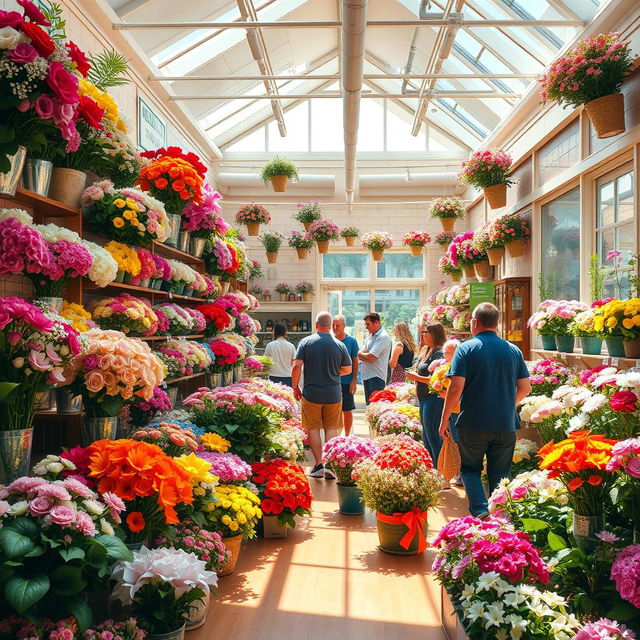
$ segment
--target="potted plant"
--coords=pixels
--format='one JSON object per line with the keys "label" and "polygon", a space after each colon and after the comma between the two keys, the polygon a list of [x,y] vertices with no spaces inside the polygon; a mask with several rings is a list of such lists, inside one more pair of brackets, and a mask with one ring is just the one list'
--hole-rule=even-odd
{"label": "potted plant", "polygon": [[375,455],[356,464],[353,476],[362,493],[364,504],[377,513],[377,526],[381,550],[395,555],[413,555],[426,550],[427,511],[439,504],[442,481],[441,476],[432,467],[431,458],[424,446],[407,435],[390,435],[377,439],[380,449]]}
{"label": "potted plant", "polygon": [[297,231],[293,231],[288,239],[288,245],[291,247],[296,249],[298,258],[302,260],[306,259],[309,253],[310,248],[314,245],[314,240],[305,233]]}
{"label": "potted plant", "polygon": [[588,309],[587,304],[574,300],[548,300],[541,303],[536,313],[532,315],[528,322],[528,326],[537,330],[540,335],[549,335],[554,336],[556,345],[558,351],[569,353],[573,352],[575,339],[570,329],[573,320],[577,314]]}
{"label": "potted plant", "polygon": [[530,229],[529,222],[524,218],[518,214],[511,214],[511,215],[500,218],[493,222],[489,231],[489,241],[495,246],[501,242],[512,259],[524,255],[529,242],[530,234]]}
{"label": "potted plant", "polygon": [[512,162],[512,157],[503,150],[495,152],[487,150],[473,152],[467,161],[463,162],[462,169],[459,175],[460,182],[484,189],[484,194],[491,208],[500,208],[506,206],[506,190],[508,185],[512,184],[510,177],[510,169]]}
{"label": "potted plant", "polygon": [[279,538],[286,537],[288,527],[295,528],[295,516],[310,515],[313,497],[309,482],[303,469],[298,463],[277,458],[266,462],[260,462],[252,464],[252,482],[258,486],[262,515],[262,533],[265,538]]}
{"label": "potted plant", "polygon": [[314,295],[314,288],[313,284],[309,281],[300,281],[295,288],[296,292],[301,296],[304,301],[310,301],[312,296]]}
{"label": "potted plant", "polygon": [[632,298],[628,300],[613,299],[596,308],[596,316],[594,320],[594,327],[597,332],[603,331],[605,333],[607,346],[610,356],[635,358],[640,357],[640,327],[636,326],[634,318],[638,316],[640,311],[640,298]]}
{"label": "potted plant", "polygon": [[429,233],[423,232],[412,231],[402,236],[402,245],[410,247],[412,256],[417,257],[421,255],[425,246],[432,240]]}
{"label": "potted plant", "polygon": [[307,236],[311,239],[316,242],[320,254],[326,254],[329,250],[329,242],[338,239],[340,236],[340,230],[338,226],[330,220],[324,219],[319,219],[312,223],[307,231]]}
{"label": "potted plant", "polygon": [[434,243],[439,246],[442,252],[446,253],[449,245],[450,245],[456,235],[455,232],[451,232],[443,231],[435,236]]}
{"label": "potted plant", "polygon": [[430,204],[429,208],[429,212],[432,217],[439,219],[443,229],[446,232],[453,232],[456,220],[464,218],[466,211],[464,204],[458,198],[452,197],[442,197],[433,200]]}
{"label": "potted plant", "polygon": [[543,349],[553,351],[557,350],[557,346],[553,326],[548,323],[548,316],[547,309],[557,301],[549,299],[540,303],[535,313],[531,315],[527,323],[527,327],[534,330],[541,336]]}
{"label": "potted plant", "polygon": [[575,107],[584,105],[598,138],[608,138],[625,132],[624,98],[620,91],[624,78],[632,70],[634,57],[631,51],[628,40],[621,40],[618,33],[608,33],[591,37],[581,41],[572,49],[553,62],[546,73],[540,80],[541,88],[541,98],[543,102],[557,102],[564,107],[568,106]]}
{"label": "potted plant", "polygon": [[206,562],[200,559],[193,553],[188,553],[182,549],[166,548],[149,549],[143,547],[135,553],[132,561],[122,561],[115,566],[112,576],[116,583],[113,596],[124,605],[130,607],[142,626],[148,631],[148,640],[184,640],[185,620],[193,604],[210,592],[211,588],[217,586],[217,574],[206,569]]}
{"label": "potted plant", "polygon": [[461,267],[452,263],[450,256],[447,254],[440,258],[438,267],[441,273],[447,275],[451,278],[453,282],[459,282],[462,277],[463,271]]}
{"label": "potted plant", "polygon": [[475,233],[471,230],[455,237],[449,248],[449,258],[454,265],[462,268],[467,279],[472,279],[477,275],[479,279],[485,280],[491,276],[491,268],[488,262],[486,253],[479,249],[474,244]]}
{"label": "potted plant", "polygon": [[266,252],[268,263],[272,264],[277,262],[277,258],[279,250],[284,239],[283,235],[278,232],[265,232],[260,235],[260,240]]}
{"label": "potted plant", "polygon": [[258,300],[262,300],[264,297],[264,289],[260,286],[256,285],[249,290],[249,293],[256,297]]}
{"label": "potted plant", "polygon": [[354,226],[349,226],[341,229],[340,235],[345,239],[345,242],[348,247],[354,247],[356,238],[360,235],[358,228]]}
{"label": "potted plant", "polygon": [[264,295],[264,301],[268,301],[267,302],[271,301],[271,292],[269,289],[265,289],[264,292],[263,297]]}
{"label": "potted plant", "polygon": [[356,485],[353,475],[354,468],[356,464],[376,454],[379,449],[377,444],[368,438],[352,435],[348,436],[338,436],[331,439],[324,445],[323,454],[325,465],[337,475],[338,501],[340,512],[347,515],[359,515],[364,513],[364,505],[362,499],[362,492]]}
{"label": "potted plant", "polygon": [[322,215],[321,209],[317,200],[313,200],[305,205],[301,203],[298,203],[298,212],[292,217],[302,224],[307,231],[311,224],[317,220],[321,219]]}
{"label": "potted plant", "polygon": [[363,234],[361,242],[363,247],[371,251],[374,261],[382,261],[384,250],[392,247],[393,243],[391,234],[383,231],[371,232]]}
{"label": "potted plant", "polygon": [[268,224],[271,220],[270,214],[266,208],[259,204],[254,203],[250,203],[242,206],[235,214],[235,221],[239,224],[245,224],[247,227],[248,236],[259,236],[260,224]]}
{"label": "potted plant", "polygon": [[260,279],[263,275],[262,266],[260,262],[256,260],[250,260],[248,264],[249,274],[249,279]]}
{"label": "potted plant", "polygon": [[280,282],[276,285],[275,290],[280,296],[280,301],[287,301],[288,297],[292,290],[288,284]]}
{"label": "potted plant", "polygon": [[277,156],[271,160],[262,168],[260,178],[266,186],[270,180],[275,192],[286,192],[286,187],[287,179],[299,179],[298,171],[295,165],[283,158]]}
{"label": "potted plant", "polygon": [[592,307],[577,314],[572,320],[569,327],[570,332],[576,337],[580,339],[582,353],[586,355],[600,355],[601,353],[604,334],[595,330],[596,307]]}

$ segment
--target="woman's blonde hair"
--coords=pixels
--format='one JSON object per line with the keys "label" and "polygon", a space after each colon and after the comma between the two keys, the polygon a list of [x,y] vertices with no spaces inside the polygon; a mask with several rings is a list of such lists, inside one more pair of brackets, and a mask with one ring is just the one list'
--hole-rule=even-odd
{"label": "woman's blonde hair", "polygon": [[399,337],[401,343],[408,348],[411,352],[415,352],[416,348],[415,342],[411,331],[406,323],[402,322],[397,322],[394,327],[398,333]]}

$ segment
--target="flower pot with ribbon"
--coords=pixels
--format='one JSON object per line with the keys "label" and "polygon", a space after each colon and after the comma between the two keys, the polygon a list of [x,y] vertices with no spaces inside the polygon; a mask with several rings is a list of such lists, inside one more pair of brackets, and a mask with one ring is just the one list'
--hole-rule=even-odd
{"label": "flower pot with ribbon", "polygon": [[377,511],[377,527],[380,544],[379,548],[384,552],[396,555],[416,555],[424,552],[427,546],[426,538],[427,530],[427,511],[421,512],[417,507],[413,507],[411,511],[404,513],[395,513],[390,516]]}

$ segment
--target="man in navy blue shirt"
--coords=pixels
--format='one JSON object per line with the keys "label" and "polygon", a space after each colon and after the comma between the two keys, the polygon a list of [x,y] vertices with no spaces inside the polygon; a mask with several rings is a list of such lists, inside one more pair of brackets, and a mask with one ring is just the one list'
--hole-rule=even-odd
{"label": "man in navy blue shirt", "polygon": [[528,371],[521,352],[516,346],[504,340],[497,335],[499,311],[492,303],[482,303],[474,309],[471,324],[472,339],[459,346],[453,359],[448,375],[451,379],[440,424],[440,433],[443,438],[451,437],[449,430],[449,418],[456,405],[460,403],[460,413],[456,423],[461,461],[461,472],[472,516],[485,517],[488,512],[488,505],[481,479],[485,455],[487,460],[487,471],[490,493],[494,490],[502,479],[510,476],[517,431],[520,427],[516,409],[517,404],[531,391]]}
{"label": "man in navy blue shirt", "polygon": [[346,437],[351,434],[353,422],[353,411],[356,407],[354,397],[357,386],[358,362],[358,358],[359,346],[357,340],[352,336],[347,334],[345,330],[346,326],[346,318],[342,315],[337,315],[333,317],[333,334],[335,338],[344,344],[352,360],[352,370],[350,374],[343,376],[341,380],[342,392],[342,420]]}

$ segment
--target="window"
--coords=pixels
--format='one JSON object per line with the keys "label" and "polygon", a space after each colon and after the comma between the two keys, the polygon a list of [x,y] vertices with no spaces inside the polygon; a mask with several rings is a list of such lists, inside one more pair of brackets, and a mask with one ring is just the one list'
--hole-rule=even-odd
{"label": "window", "polygon": [[375,311],[381,314],[383,326],[389,331],[393,329],[394,324],[398,322],[404,322],[414,329],[417,324],[417,315],[420,304],[420,291],[417,289],[406,289],[390,290],[385,289],[381,290],[375,290]]}
{"label": "window", "polygon": [[383,261],[377,262],[377,278],[384,279],[422,279],[424,276],[424,260],[422,255],[418,257],[414,257],[410,254],[400,253],[390,253],[386,252]]}
{"label": "window", "polygon": [[576,119],[541,148],[536,155],[536,160],[538,167],[538,184],[542,185],[566,169],[576,164],[580,159],[580,134],[579,119]]}
{"label": "window", "polygon": [[370,263],[369,254],[359,253],[330,253],[322,255],[322,268],[323,278],[328,279],[369,279]]}
{"label": "window", "polygon": [[580,263],[579,259],[580,237],[580,189],[576,188],[548,203],[542,207],[542,273],[546,278],[555,282],[554,299],[579,299],[580,279]]}
{"label": "window", "polygon": [[634,172],[627,166],[614,173],[604,176],[597,181],[596,251],[607,274],[606,283],[606,294],[613,296],[622,296],[626,295],[628,284],[626,274],[622,274],[617,284],[612,261],[607,261],[607,256],[610,251],[621,251],[620,262],[624,266],[635,251],[634,189]]}

